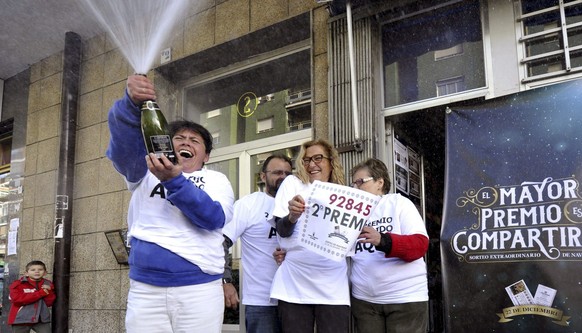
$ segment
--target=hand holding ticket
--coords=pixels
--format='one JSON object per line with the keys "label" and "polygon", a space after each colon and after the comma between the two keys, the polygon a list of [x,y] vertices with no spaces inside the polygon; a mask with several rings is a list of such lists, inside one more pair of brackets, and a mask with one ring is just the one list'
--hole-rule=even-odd
{"label": "hand holding ticket", "polygon": [[[380,197],[361,190],[337,184],[314,181],[309,195],[305,200],[305,211],[300,217],[296,228],[300,233],[300,245],[321,255],[337,261],[343,260],[353,248],[372,211],[379,201]],[[375,237],[370,230],[366,229],[365,238],[373,242]],[[294,206],[295,210],[299,211],[299,206]]]}
{"label": "hand holding ticket", "polygon": [[381,241],[381,235],[375,228],[368,226],[364,226],[359,236],[358,241],[361,243],[369,243],[375,246],[379,245]]}
{"label": "hand holding ticket", "polygon": [[301,196],[299,195],[295,195],[289,202],[289,221],[292,223],[296,223],[299,218],[303,213],[305,210],[305,202]]}

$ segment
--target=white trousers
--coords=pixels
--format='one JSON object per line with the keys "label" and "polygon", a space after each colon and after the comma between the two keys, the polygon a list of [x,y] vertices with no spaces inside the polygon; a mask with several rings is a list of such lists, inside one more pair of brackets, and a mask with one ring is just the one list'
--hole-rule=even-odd
{"label": "white trousers", "polygon": [[221,333],[224,310],[224,295],[221,280],[218,280],[203,284],[178,287],[159,287],[131,280],[129,290],[125,323],[127,333],[170,333],[193,333],[197,332],[204,333]]}

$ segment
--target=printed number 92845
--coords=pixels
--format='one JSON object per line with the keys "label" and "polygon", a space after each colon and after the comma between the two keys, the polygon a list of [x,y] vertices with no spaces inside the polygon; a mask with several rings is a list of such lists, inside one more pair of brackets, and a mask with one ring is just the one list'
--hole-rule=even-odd
{"label": "printed number 92845", "polygon": [[357,202],[351,198],[347,198],[344,196],[339,196],[335,194],[331,194],[329,198],[330,201],[330,205],[334,205],[340,208],[357,211],[360,214],[364,214],[362,215],[367,216],[370,214],[372,206],[369,204],[365,204],[365,207],[363,202]]}

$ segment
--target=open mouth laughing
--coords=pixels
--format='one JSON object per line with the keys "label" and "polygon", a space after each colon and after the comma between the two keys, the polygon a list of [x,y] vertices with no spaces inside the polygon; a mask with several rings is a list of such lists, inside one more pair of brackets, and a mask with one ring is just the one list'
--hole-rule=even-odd
{"label": "open mouth laughing", "polygon": [[185,158],[192,158],[193,156],[192,152],[191,152],[187,150],[183,149],[179,151],[179,155]]}

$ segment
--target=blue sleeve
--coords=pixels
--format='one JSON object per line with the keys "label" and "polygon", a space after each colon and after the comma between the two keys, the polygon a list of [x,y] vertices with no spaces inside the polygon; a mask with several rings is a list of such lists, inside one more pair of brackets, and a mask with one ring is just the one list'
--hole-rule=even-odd
{"label": "blue sleeve", "polygon": [[223,227],[225,223],[225,214],[221,205],[218,201],[213,201],[211,197],[205,192],[197,187],[181,175],[166,181],[161,182],[168,192],[167,199],[171,202],[187,216],[193,224],[203,229],[210,230],[218,229]]}
{"label": "blue sleeve", "polygon": [[110,140],[106,155],[113,163],[116,170],[125,177],[127,181],[135,183],[142,179],[145,175],[147,171],[147,164],[145,160],[147,153],[143,140],[141,129],[141,114],[138,106],[134,104],[125,91],[124,97],[116,101],[110,110],[108,116],[108,122],[110,133]]}

